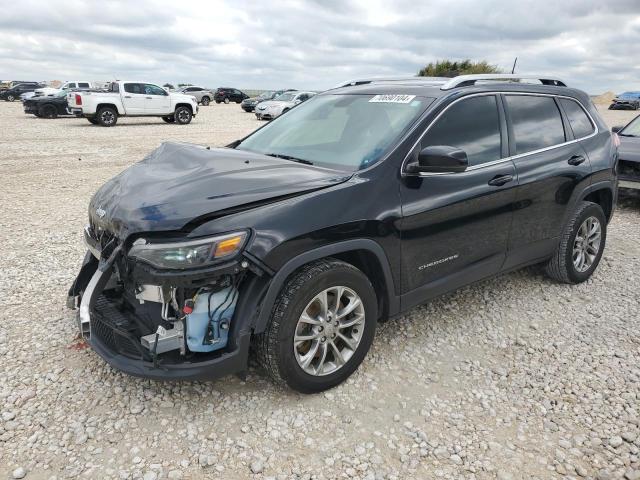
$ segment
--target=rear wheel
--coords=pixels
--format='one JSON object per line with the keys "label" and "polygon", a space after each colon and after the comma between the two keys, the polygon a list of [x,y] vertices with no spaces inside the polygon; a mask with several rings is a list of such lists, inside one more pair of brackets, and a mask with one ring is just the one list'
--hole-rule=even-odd
{"label": "rear wheel", "polygon": [[57,116],[57,110],[55,106],[53,105],[47,104],[49,105],[43,105],[39,110],[40,115],[45,118],[56,118]]}
{"label": "rear wheel", "polygon": [[593,273],[598,265],[604,250],[606,239],[606,218],[600,205],[590,202],[582,201],[569,220],[562,234],[560,243],[555,254],[546,267],[547,274],[553,278],[563,283],[576,284],[586,281]]}
{"label": "rear wheel", "polygon": [[114,126],[117,122],[118,116],[117,111],[112,107],[102,107],[98,112],[96,116],[99,124],[103,126],[108,127]]}
{"label": "rear wheel", "polygon": [[162,119],[164,121],[167,123],[175,123],[175,117],[173,116],[163,116]]}
{"label": "rear wheel", "polygon": [[204,106],[208,106],[210,103],[210,98],[206,96],[202,98],[201,103]]}
{"label": "rear wheel", "polygon": [[180,106],[176,108],[174,116],[175,122],[176,123],[181,125],[185,125],[190,123],[192,119],[192,114],[191,110],[187,107],[183,106]]}
{"label": "rear wheel", "polygon": [[358,367],[368,352],[374,337],[377,320],[377,304],[375,292],[368,278],[354,266],[334,259],[327,259],[307,265],[294,274],[284,287],[275,303],[269,324],[264,332],[255,339],[255,346],[259,362],[276,382],[283,384],[303,393],[314,393],[334,387],[349,377]]}
{"label": "rear wheel", "polygon": [[224,98],[224,102],[225,104],[229,104],[230,102],[229,98]]}

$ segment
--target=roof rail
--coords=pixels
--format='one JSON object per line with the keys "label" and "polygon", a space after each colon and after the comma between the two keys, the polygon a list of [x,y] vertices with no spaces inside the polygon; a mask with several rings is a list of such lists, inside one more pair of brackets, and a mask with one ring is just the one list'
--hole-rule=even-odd
{"label": "roof rail", "polygon": [[369,84],[379,82],[387,83],[392,82],[406,82],[426,84],[441,85],[447,82],[450,78],[440,77],[411,76],[409,77],[375,77],[356,79],[340,83],[330,89]]}
{"label": "roof rail", "polygon": [[509,81],[532,80],[536,80],[545,85],[561,86],[565,87],[567,86],[565,82],[552,76],[529,75],[511,74],[473,74],[469,75],[460,75],[449,80],[441,86],[441,90],[449,90],[454,88],[474,85],[478,81]]}

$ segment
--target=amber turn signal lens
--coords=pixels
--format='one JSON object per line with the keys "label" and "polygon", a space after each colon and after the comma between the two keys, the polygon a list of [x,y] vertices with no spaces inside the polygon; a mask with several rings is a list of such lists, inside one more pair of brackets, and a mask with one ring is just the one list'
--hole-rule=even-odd
{"label": "amber turn signal lens", "polygon": [[217,244],[214,255],[215,258],[225,257],[234,253],[239,249],[243,241],[244,237],[243,235],[238,235],[221,241]]}

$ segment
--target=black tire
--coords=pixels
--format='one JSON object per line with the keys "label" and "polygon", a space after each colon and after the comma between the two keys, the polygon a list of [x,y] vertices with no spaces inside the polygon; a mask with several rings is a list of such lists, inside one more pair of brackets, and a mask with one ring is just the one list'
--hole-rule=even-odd
{"label": "black tire", "polygon": [[[343,382],[356,370],[366,356],[374,337],[377,320],[377,303],[375,291],[369,280],[360,270],[349,264],[338,260],[329,258],[306,265],[292,275],[282,289],[273,307],[271,317],[265,331],[253,339],[257,360],[275,382],[289,387],[302,393],[316,393],[333,387]],[[334,286],[345,286],[354,291],[361,299],[365,317],[361,339],[349,359],[334,372],[324,375],[312,375],[304,371],[295,357],[293,339],[300,316],[311,300],[319,293]]]}
{"label": "black tire", "polygon": [[231,103],[230,102],[230,99],[225,97],[224,99],[224,103],[227,104]]}
{"label": "black tire", "polygon": [[[592,202],[582,201],[571,216],[568,221],[561,236],[560,242],[554,255],[546,266],[546,273],[552,278],[560,282],[571,284],[577,284],[586,281],[593,273],[597,267],[602,256],[606,242],[606,233],[607,223],[606,218],[601,206]],[[601,235],[598,250],[590,266],[584,271],[579,271],[574,264],[574,260],[573,256],[576,245],[576,237],[583,223],[590,218],[595,218],[599,223],[601,231]]]}
{"label": "black tire", "polygon": [[204,96],[201,101],[201,104],[204,106],[208,106],[210,103],[210,98],[208,96]]}
{"label": "black tire", "polygon": [[192,110],[185,106],[178,106],[175,111],[174,115],[174,119],[175,123],[181,125],[185,125],[190,123],[192,119]]}
{"label": "black tire", "polygon": [[46,104],[48,105],[44,105],[39,108],[39,113],[43,118],[47,118],[52,119],[57,117],[57,110],[55,106],[56,105]]}
{"label": "black tire", "polygon": [[118,119],[118,115],[117,111],[112,107],[103,107],[96,113],[96,118],[99,125],[106,127],[111,127],[116,125]]}
{"label": "black tire", "polygon": [[98,125],[99,123],[99,121],[94,117],[88,117],[87,119],[90,123],[94,125]]}
{"label": "black tire", "polygon": [[15,101],[15,96],[10,94],[6,98],[7,101],[11,102]]}
{"label": "black tire", "polygon": [[175,123],[175,117],[173,116],[163,116],[162,119],[164,122],[169,123]]}
{"label": "black tire", "polygon": [[216,105],[217,104],[220,104],[222,102],[219,100],[215,100]]}

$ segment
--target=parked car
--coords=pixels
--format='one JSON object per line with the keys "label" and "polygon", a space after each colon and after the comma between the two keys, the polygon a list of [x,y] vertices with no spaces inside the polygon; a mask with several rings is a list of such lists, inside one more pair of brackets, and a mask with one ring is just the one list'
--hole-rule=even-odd
{"label": "parked car", "polygon": [[67,95],[67,91],[62,91],[52,96],[46,96],[34,97],[27,99],[23,102],[23,106],[25,114],[32,114],[38,117],[47,118],[55,118],[62,115],[71,115],[68,110]]}
{"label": "parked car", "polygon": [[59,88],[45,87],[34,91],[35,96],[39,96],[56,95],[62,91],[79,90],[88,90],[96,87],[97,86],[88,81],[69,81],[71,82],[66,82]]}
{"label": "parked car", "polygon": [[585,281],[594,273],[604,250],[608,223],[616,204],[615,140],[586,93],[567,87],[559,80],[542,77],[540,85],[513,82],[528,79],[517,75],[469,75],[447,80],[428,79],[360,80],[358,84],[326,91],[223,149],[167,143],[102,186],[90,201],[88,224],[83,234],[89,251],[69,292],[69,306],[79,306],[78,325],[97,354],[114,367],[133,375],[157,379],[206,379],[246,371],[250,346],[267,373],[277,382],[303,392],[316,392],[338,385],[356,370],[370,348],[378,321],[394,317],[438,295],[494,275],[532,264],[545,263],[548,275],[569,285]]}
{"label": "parked car", "polygon": [[286,112],[297,105],[307,100],[315,95],[315,92],[301,92],[295,91],[293,92],[286,92],[272,100],[268,101],[262,102],[255,108],[255,115],[258,120],[271,120]]}
{"label": "parked car", "polygon": [[618,135],[620,143],[618,158],[617,170],[619,177],[619,187],[629,189],[640,190],[640,116],[637,116],[625,126],[617,126],[612,128],[612,131]]}
{"label": "parked car", "polygon": [[177,90],[177,93],[180,93],[192,96],[196,98],[197,102],[204,106],[208,106],[213,98],[214,98],[214,94],[209,90],[202,87],[194,86],[188,86]]}
{"label": "parked car", "polygon": [[640,92],[624,92],[616,97],[612,102],[612,103],[609,107],[610,110],[638,110],[640,107]]}
{"label": "parked car", "polygon": [[39,83],[20,83],[4,91],[0,92],[0,99],[7,101],[12,102],[19,98],[21,94],[33,91],[39,88],[42,88],[46,85]]}
{"label": "parked car", "polygon": [[253,112],[257,104],[266,101],[271,100],[279,96],[285,92],[296,91],[293,89],[287,89],[289,90],[267,91],[263,92],[258,96],[244,99],[241,103],[241,107],[244,111],[249,112]]}
{"label": "parked car", "polygon": [[225,87],[220,87],[215,91],[214,98],[215,102],[219,104],[223,102],[227,104],[231,102],[240,103],[249,96],[237,89]]}
{"label": "parked car", "polygon": [[189,124],[198,112],[198,105],[196,100],[193,96],[168,92],[156,85],[142,82],[118,81],[111,84],[109,91],[104,92],[93,91],[75,92],[69,93],[67,97],[70,112],[79,117],[87,118],[90,123],[110,127],[116,124],[119,117],[128,116],[153,116],[160,117],[167,123]]}

